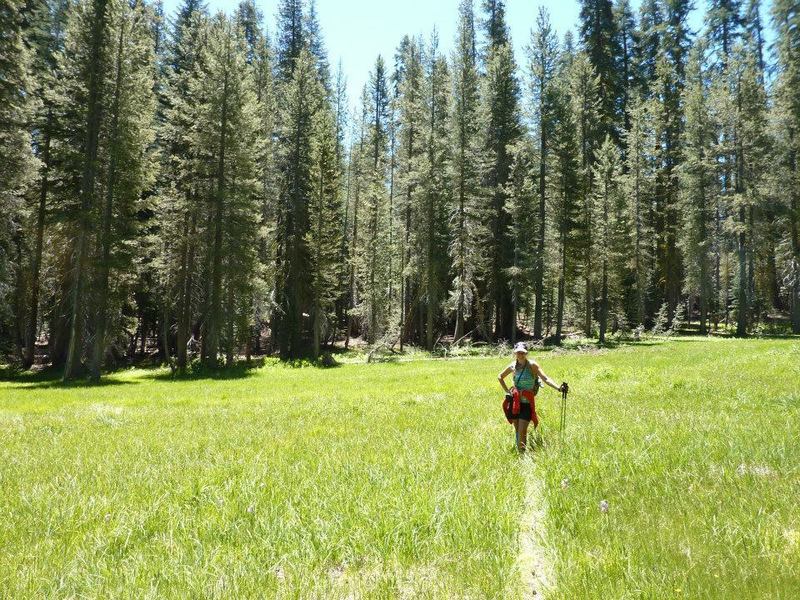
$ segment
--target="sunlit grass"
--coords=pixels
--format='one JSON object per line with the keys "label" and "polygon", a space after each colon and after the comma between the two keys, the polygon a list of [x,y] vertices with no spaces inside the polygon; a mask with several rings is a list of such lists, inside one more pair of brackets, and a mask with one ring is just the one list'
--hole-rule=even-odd
{"label": "sunlit grass", "polygon": [[345,366],[329,369],[269,366],[226,379],[169,380],[168,372],[133,370],[110,375],[105,386],[62,386],[55,381],[28,378],[0,385],[0,597],[362,597],[521,598],[519,521],[524,515],[525,478],[542,478],[547,554],[554,561],[551,597],[788,597],[800,587],[800,467],[800,343],[790,340],[678,340],[596,353],[542,354],[542,364],[554,378],[569,380],[573,389],[564,437],[557,434],[557,395],[551,391],[541,396],[545,443],[534,451],[532,461],[520,461],[511,450],[513,435],[502,417],[496,375],[509,357]]}
{"label": "sunlit grass", "polygon": [[[535,472],[543,478],[548,509],[547,534],[556,559],[557,583],[552,598],[678,597],[695,598],[791,598],[800,593],[800,509],[800,344],[796,341],[700,341],[683,339],[637,353],[626,349],[597,358],[582,356],[557,361],[568,379],[581,383],[578,405],[573,408],[567,433],[558,445],[538,455]],[[609,504],[605,514],[599,506],[603,499]]]}

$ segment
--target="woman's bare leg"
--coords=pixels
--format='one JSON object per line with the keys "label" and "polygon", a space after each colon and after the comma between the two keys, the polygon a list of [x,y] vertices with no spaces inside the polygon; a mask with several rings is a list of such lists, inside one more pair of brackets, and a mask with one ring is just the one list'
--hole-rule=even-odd
{"label": "woman's bare leg", "polygon": [[518,448],[520,452],[525,452],[527,445],[527,431],[530,421],[519,418],[517,431],[518,435]]}

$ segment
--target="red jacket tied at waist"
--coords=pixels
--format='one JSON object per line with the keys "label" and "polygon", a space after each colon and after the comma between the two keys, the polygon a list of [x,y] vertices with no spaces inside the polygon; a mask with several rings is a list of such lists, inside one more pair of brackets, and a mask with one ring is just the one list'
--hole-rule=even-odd
{"label": "red jacket tied at waist", "polygon": [[533,421],[534,427],[538,426],[538,417],[535,410],[535,396],[533,390],[519,390],[514,386],[511,391],[513,396],[512,413],[517,416],[520,412],[520,405],[522,398],[526,399],[529,401],[531,408],[531,420]]}

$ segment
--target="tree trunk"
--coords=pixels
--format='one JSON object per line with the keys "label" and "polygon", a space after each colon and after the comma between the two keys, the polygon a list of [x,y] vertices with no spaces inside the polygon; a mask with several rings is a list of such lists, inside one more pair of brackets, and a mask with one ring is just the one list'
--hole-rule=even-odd
{"label": "tree trunk", "polygon": [[[191,212],[191,226],[189,226],[190,215],[187,213],[184,217],[183,243],[181,267],[178,285],[178,291],[180,298],[178,309],[176,340],[177,366],[178,371],[181,375],[185,374],[187,365],[187,347],[190,333],[192,282],[192,275],[194,268],[194,236],[196,225],[196,214],[192,207]],[[187,192],[187,201],[192,201],[190,196]]]}
{"label": "tree trunk", "polygon": [[585,303],[584,326],[584,333],[587,337],[591,337],[592,331],[592,292],[591,271],[592,267],[591,232],[591,209],[588,205],[588,198],[584,199],[585,214],[584,225],[587,236],[586,243],[587,244],[585,258]]}
{"label": "tree trunk", "polygon": [[[428,193],[427,205],[427,218],[428,230],[426,266],[426,347],[428,351],[432,351],[434,343],[433,329],[434,321],[434,308],[438,304],[437,300],[434,296],[435,284],[433,280],[435,275],[433,264],[434,258],[434,231],[435,227],[434,204],[434,199],[432,195]],[[433,177],[433,172],[429,175]]]}
{"label": "tree trunk", "polygon": [[458,212],[459,220],[458,226],[459,244],[458,256],[459,266],[459,285],[454,334],[454,341],[459,340],[463,336],[464,326],[465,301],[464,288],[464,281],[466,276],[465,261],[465,254],[466,244],[464,239],[466,234],[465,229],[466,222],[465,207],[465,199],[466,191],[463,171],[465,158],[464,146],[462,141],[461,148],[461,161],[460,165],[461,171],[459,185],[459,208]]}
{"label": "tree trunk", "polygon": [[[798,198],[798,193],[797,186],[800,181],[796,154],[793,150],[791,158],[791,169],[794,176],[794,184],[791,188],[790,213],[790,230],[793,254],[793,265],[792,272],[793,280],[791,288],[791,309],[792,331],[796,334],[800,333],[800,213],[800,198]],[[792,134],[789,139],[793,141],[794,136]]]}
{"label": "tree trunk", "polygon": [[217,179],[217,190],[214,217],[214,236],[212,254],[212,277],[211,304],[208,318],[208,340],[206,350],[206,361],[208,365],[216,366],[219,349],[219,332],[221,323],[222,267],[221,263],[223,230],[222,230],[223,212],[226,188],[225,183],[225,157],[227,128],[228,94],[228,85],[230,54],[230,48],[228,48],[222,94],[222,106],[221,125]]}
{"label": "tree trunk", "polygon": [[[538,340],[542,338],[542,310],[544,289],[543,283],[545,241],[546,195],[546,171],[547,141],[545,133],[544,112],[541,108],[539,117],[540,125],[540,147],[539,192],[537,249],[534,286],[535,298],[533,337]],[[540,91],[540,102],[544,103],[544,84]]]}
{"label": "tree trunk", "polygon": [[746,222],[745,208],[741,207],[739,216],[741,229],[737,237],[738,245],[738,263],[739,271],[738,294],[737,328],[736,335],[742,337],[747,334],[748,309],[747,276],[747,256],[746,235],[744,229]]}
{"label": "tree trunk", "polygon": [[114,189],[116,184],[120,101],[120,89],[123,76],[122,69],[122,60],[124,40],[124,19],[120,25],[116,59],[116,72],[109,149],[111,155],[108,170],[106,186],[106,197],[101,220],[101,255],[98,267],[97,289],[98,299],[98,304],[95,316],[95,335],[93,353],[90,368],[91,378],[97,382],[100,378],[100,372],[106,349],[106,337],[111,246],[111,223],[113,215]]}
{"label": "tree trunk", "polygon": [[602,282],[600,315],[599,330],[599,343],[602,344],[605,342],[605,334],[607,329],[608,311],[608,289],[607,260],[604,259],[602,266]]}
{"label": "tree trunk", "polygon": [[43,147],[42,162],[43,166],[36,223],[36,240],[32,268],[30,301],[25,342],[26,346],[23,358],[23,369],[28,369],[33,365],[35,358],[35,345],[37,336],[40,275],[43,252],[43,239],[46,214],[47,198],[49,187],[50,151],[51,137],[50,132],[52,125],[52,108],[48,107],[47,119],[43,131],[44,142]]}
{"label": "tree trunk", "polygon": [[170,328],[169,311],[165,302],[161,318],[161,348],[163,356],[163,362],[171,366],[170,337],[169,332]]}
{"label": "tree trunk", "polygon": [[[357,249],[358,237],[358,212],[359,190],[359,185],[357,182],[354,200],[353,213],[353,231],[351,247],[351,259],[348,291],[349,289],[348,308],[346,312],[347,326],[345,345],[346,350],[349,346],[350,338],[353,332],[353,324],[351,312],[354,308],[356,299],[355,280],[355,257]],[[362,139],[362,148],[363,146],[363,137]]]}
{"label": "tree trunk", "polygon": [[226,368],[232,367],[234,362],[235,340],[234,334],[235,334],[234,324],[235,316],[235,305],[233,293],[233,287],[228,280],[227,290],[226,315]]}
{"label": "tree trunk", "polygon": [[556,331],[555,335],[557,344],[561,345],[565,297],[565,284],[567,268],[566,237],[565,229],[566,224],[562,222],[561,245],[561,266],[558,284],[557,309],[556,322]]}
{"label": "tree trunk", "polygon": [[588,337],[590,337],[592,332],[592,291],[590,271],[591,267],[591,259],[587,254],[587,266],[586,264],[587,274],[585,277],[585,304],[584,327],[584,334]]}
{"label": "tree trunk", "polygon": [[[405,269],[410,256],[411,203],[412,199],[412,195],[411,186],[409,185],[407,191],[407,201],[405,213],[405,227],[403,247],[401,251],[402,255],[401,271],[403,274],[401,280],[400,341],[399,339],[400,353],[404,348],[404,344],[409,326],[411,307],[409,288],[409,279],[405,273]],[[409,148],[413,149],[413,128],[411,128],[409,134]]]}
{"label": "tree trunk", "polygon": [[318,192],[319,203],[317,209],[317,227],[315,243],[315,251],[316,275],[314,283],[313,306],[313,340],[312,355],[315,360],[319,357],[320,353],[321,339],[322,317],[321,291],[320,286],[323,268],[322,251],[322,227],[324,215],[324,177],[321,168],[320,173]]}
{"label": "tree trunk", "polygon": [[63,377],[65,381],[74,377],[80,365],[82,352],[83,331],[85,274],[91,224],[90,215],[94,202],[98,147],[102,111],[101,94],[101,71],[102,53],[106,29],[106,12],[107,0],[94,0],[93,5],[94,9],[91,38],[91,51],[89,67],[88,96],[86,124],[86,137],[81,184],[81,201],[78,225],[78,233],[74,256],[74,276],[71,294],[71,314],[70,333],[65,368]]}

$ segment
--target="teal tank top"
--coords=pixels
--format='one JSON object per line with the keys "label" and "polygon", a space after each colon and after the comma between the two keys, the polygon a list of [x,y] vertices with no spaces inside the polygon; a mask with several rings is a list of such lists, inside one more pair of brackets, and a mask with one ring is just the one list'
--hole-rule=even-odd
{"label": "teal tank top", "polygon": [[[521,370],[517,368],[516,361],[509,366],[513,369],[513,379],[515,387],[520,390],[525,390],[538,391],[538,377],[535,379],[529,366],[525,365]],[[527,403],[527,399],[520,400]]]}

